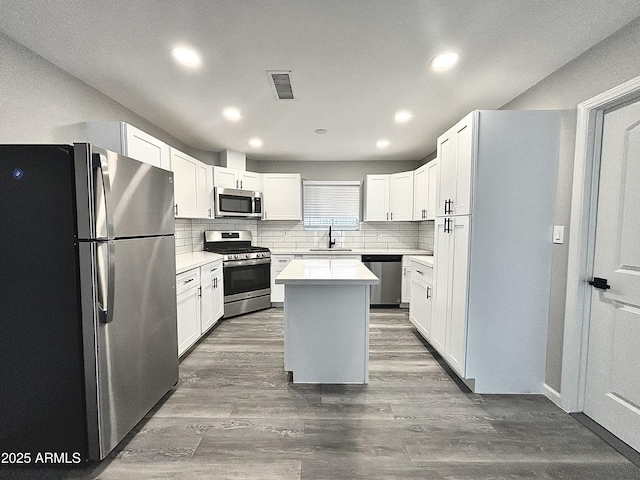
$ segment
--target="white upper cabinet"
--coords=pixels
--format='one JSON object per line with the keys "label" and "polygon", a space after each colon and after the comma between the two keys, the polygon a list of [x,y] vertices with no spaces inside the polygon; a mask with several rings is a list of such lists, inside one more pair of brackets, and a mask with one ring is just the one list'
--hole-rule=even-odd
{"label": "white upper cabinet", "polygon": [[414,205],[413,220],[419,221],[422,220],[431,220],[435,219],[435,211],[437,203],[437,186],[438,160],[433,160],[419,168],[414,173]]}
{"label": "white upper cabinet", "polygon": [[425,164],[414,171],[414,205],[413,220],[426,220],[427,218],[428,190],[429,184],[427,164]]}
{"label": "white upper cabinet", "polygon": [[437,185],[439,166],[438,160],[433,160],[426,165],[427,169],[428,186],[427,189],[426,220],[434,220],[436,217],[436,209],[438,200],[437,195]]}
{"label": "white upper cabinet", "polygon": [[409,221],[413,219],[413,205],[414,175],[414,171],[410,171],[388,175],[366,175],[364,185],[364,221]]}
{"label": "white upper cabinet", "polygon": [[239,188],[238,177],[238,171],[234,169],[230,169],[225,167],[213,166],[213,186],[221,188],[230,188],[235,189]]}
{"label": "white upper cabinet", "polygon": [[213,186],[215,187],[239,189],[262,192],[263,189],[262,174],[223,167],[215,166],[213,169]]}
{"label": "white upper cabinet", "polygon": [[365,198],[364,221],[389,221],[389,175],[366,175],[364,185],[364,192]]}
{"label": "white upper cabinet", "polygon": [[389,201],[390,205],[390,220],[395,221],[409,221],[413,220],[413,207],[414,185],[414,171],[409,171],[390,175]]}
{"label": "white upper cabinet", "polygon": [[167,144],[129,124],[122,122],[88,122],[87,127],[87,138],[90,143],[127,156],[137,160],[166,170],[170,170],[170,148]]}
{"label": "white upper cabinet", "polygon": [[239,171],[240,188],[246,190],[261,192],[263,191],[263,185],[262,174],[254,172],[244,171]]}
{"label": "white upper cabinet", "polygon": [[302,179],[300,174],[263,174],[263,220],[302,220]]}
{"label": "white upper cabinet", "polygon": [[212,211],[210,201],[212,188],[211,171],[211,167],[186,154],[171,147],[171,169],[174,174],[175,208],[176,217],[181,218],[212,218]]}
{"label": "white upper cabinet", "polygon": [[475,152],[474,145],[475,111],[466,116],[450,129],[437,139],[437,153],[439,165],[437,187],[437,205],[436,216],[451,215],[466,215],[471,213],[471,185]]}

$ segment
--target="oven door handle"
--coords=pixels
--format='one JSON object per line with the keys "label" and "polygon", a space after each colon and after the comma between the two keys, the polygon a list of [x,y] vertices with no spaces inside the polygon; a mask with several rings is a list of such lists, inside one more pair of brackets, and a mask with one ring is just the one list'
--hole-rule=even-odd
{"label": "oven door handle", "polygon": [[224,267],[233,267],[250,266],[262,264],[271,264],[271,258],[259,258],[261,259],[256,259],[238,260],[228,261],[223,264]]}

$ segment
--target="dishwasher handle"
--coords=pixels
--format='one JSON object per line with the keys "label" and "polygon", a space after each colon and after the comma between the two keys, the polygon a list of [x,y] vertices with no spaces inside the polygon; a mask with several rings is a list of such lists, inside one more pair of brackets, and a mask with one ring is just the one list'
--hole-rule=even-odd
{"label": "dishwasher handle", "polygon": [[362,263],[381,262],[402,262],[402,255],[386,255],[362,255]]}

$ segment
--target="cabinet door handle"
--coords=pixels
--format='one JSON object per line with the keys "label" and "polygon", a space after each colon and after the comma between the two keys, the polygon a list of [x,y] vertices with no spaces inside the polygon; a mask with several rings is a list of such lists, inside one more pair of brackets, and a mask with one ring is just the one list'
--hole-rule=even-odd
{"label": "cabinet door handle", "polygon": [[174,208],[175,212],[176,217],[178,214],[178,204],[175,204]]}
{"label": "cabinet door handle", "polygon": [[208,210],[208,217],[211,218],[212,214],[212,210],[210,207]]}
{"label": "cabinet door handle", "polygon": [[244,181],[240,180],[240,189],[244,188],[243,187],[243,182]]}
{"label": "cabinet door handle", "polygon": [[214,289],[217,288],[217,278],[214,278],[213,281],[213,287]]}
{"label": "cabinet door handle", "polygon": [[391,220],[393,220],[393,212],[390,213]]}
{"label": "cabinet door handle", "polygon": [[426,298],[429,299],[431,298],[431,295],[430,290],[431,290],[429,286],[427,286],[426,293]]}
{"label": "cabinet door handle", "polygon": [[200,287],[202,286],[198,287],[198,293],[199,297],[202,297],[202,287]]}
{"label": "cabinet door handle", "polygon": [[386,215],[386,219],[388,222],[389,218],[389,212],[387,212]]}

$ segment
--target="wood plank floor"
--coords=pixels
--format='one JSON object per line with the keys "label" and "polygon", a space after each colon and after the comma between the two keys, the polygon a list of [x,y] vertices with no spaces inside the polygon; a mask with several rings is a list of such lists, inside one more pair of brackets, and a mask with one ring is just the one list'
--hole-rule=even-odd
{"label": "wood plank floor", "polygon": [[462,391],[420,341],[408,318],[406,309],[372,310],[370,332],[370,384],[366,386],[292,385],[283,369],[282,309],[271,309],[223,321],[180,363],[180,386],[150,413],[104,462],[80,469],[39,471],[29,470],[0,471],[0,478],[195,479],[441,479],[445,480],[532,479],[602,479],[613,480],[640,479],[640,469],[543,396],[482,396]]}

